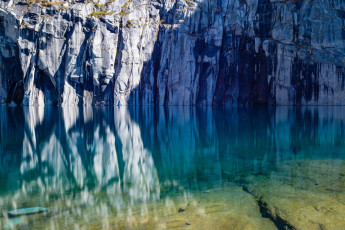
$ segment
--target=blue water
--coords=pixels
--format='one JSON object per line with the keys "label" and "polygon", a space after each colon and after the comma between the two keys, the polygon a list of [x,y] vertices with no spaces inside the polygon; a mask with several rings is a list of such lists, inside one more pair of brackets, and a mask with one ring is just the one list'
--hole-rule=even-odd
{"label": "blue water", "polygon": [[[306,191],[317,197],[330,196],[327,200],[338,213],[317,218],[327,227],[340,226],[335,225],[345,209],[342,194],[345,188],[342,177],[343,161],[345,157],[345,107],[284,107],[230,108],[150,107],[120,108],[106,107],[86,108],[24,107],[12,108],[0,105],[0,213],[4,213],[0,221],[0,228],[31,229],[156,229],[172,228],[208,229],[219,224],[218,229],[264,229],[289,227],[302,228],[314,225],[295,220],[289,209],[277,218],[263,210],[261,197],[267,195],[265,202],[273,206],[280,206],[279,193],[288,193],[292,187],[295,197],[303,196]],[[48,212],[24,216],[12,226],[7,211],[16,209],[39,206],[48,208]],[[286,191],[274,192],[277,184]],[[310,216],[324,213],[320,211],[308,212]],[[329,200],[333,196],[342,197],[333,202]],[[334,218],[329,225],[325,224],[329,218]],[[312,199],[307,205],[314,206]],[[273,191],[269,197],[267,191]]]}

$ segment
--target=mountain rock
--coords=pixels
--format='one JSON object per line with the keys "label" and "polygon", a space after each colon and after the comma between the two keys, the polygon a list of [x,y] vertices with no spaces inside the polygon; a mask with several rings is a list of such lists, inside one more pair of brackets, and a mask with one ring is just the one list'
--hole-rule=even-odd
{"label": "mountain rock", "polygon": [[215,105],[228,106],[261,104],[268,105],[345,105],[345,2],[341,0],[224,0],[220,1],[206,0],[79,0],[58,1],[36,0],[0,0],[0,103],[15,103],[25,105]]}

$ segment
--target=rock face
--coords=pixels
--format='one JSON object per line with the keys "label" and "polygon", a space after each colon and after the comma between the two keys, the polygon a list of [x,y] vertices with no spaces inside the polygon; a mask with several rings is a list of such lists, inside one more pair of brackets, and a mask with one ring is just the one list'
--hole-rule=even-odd
{"label": "rock face", "polygon": [[340,105],[345,103],[345,2],[341,0],[224,0],[220,1],[202,0],[150,0],[116,0],[51,2],[43,0],[0,0],[0,102],[14,102],[25,105],[170,105],[223,105],[227,106],[260,104],[273,105]]}

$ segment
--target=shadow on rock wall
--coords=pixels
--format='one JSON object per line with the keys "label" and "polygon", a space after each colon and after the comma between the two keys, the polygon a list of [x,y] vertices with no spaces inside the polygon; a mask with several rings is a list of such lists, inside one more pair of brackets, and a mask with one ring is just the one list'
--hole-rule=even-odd
{"label": "shadow on rock wall", "polygon": [[312,1],[306,0],[282,2],[263,0],[230,1],[176,1],[168,11],[161,10],[160,16],[162,21],[151,60],[145,64],[141,76],[139,85],[132,93],[128,103],[134,105],[145,105],[149,104],[164,105],[223,105],[227,106],[264,104],[262,105],[344,104],[344,65],[345,61],[344,56],[345,47],[343,42],[345,33],[343,13],[345,9],[345,4],[341,1]]}

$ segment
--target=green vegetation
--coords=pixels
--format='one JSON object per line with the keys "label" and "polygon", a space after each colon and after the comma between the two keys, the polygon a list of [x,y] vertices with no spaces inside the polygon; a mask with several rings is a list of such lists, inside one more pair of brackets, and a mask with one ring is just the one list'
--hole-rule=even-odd
{"label": "green vegetation", "polygon": [[129,4],[133,1],[131,0],[127,1],[121,8],[121,12],[126,12],[127,9]]}
{"label": "green vegetation", "polygon": [[115,13],[113,12],[109,12],[104,9],[104,7],[109,5],[111,3],[115,1],[116,0],[111,0],[105,4],[100,4],[99,1],[97,2],[96,3],[90,0],[87,0],[88,3],[93,3],[95,8],[96,8],[101,11],[94,12],[88,15],[91,17],[95,17],[98,18],[102,17],[106,15],[112,15]]}
{"label": "green vegetation", "polygon": [[65,3],[66,3],[66,1],[52,2],[51,2],[48,0],[28,0],[26,1],[22,1],[19,3],[25,4],[30,6],[35,3],[40,4],[42,6],[59,6]]}
{"label": "green vegetation", "polygon": [[66,1],[56,2],[42,1],[41,5],[44,6],[59,6],[65,3],[66,3]]}
{"label": "green vegetation", "polygon": [[94,3],[97,8],[101,10],[103,10],[104,4]]}
{"label": "green vegetation", "polygon": [[131,12],[121,11],[119,14],[120,16],[124,16],[130,13]]}
{"label": "green vegetation", "polygon": [[114,13],[112,12],[108,12],[101,10],[103,11],[93,12],[90,14],[89,15],[90,17],[94,17],[98,18],[102,17],[106,15],[110,15]]}
{"label": "green vegetation", "polygon": [[115,0],[109,0],[105,5],[105,6],[109,6],[111,3],[115,2]]}
{"label": "green vegetation", "polygon": [[[105,4],[100,4],[98,3],[99,1],[96,3],[92,2],[92,0],[87,0],[88,3],[94,3],[96,8],[100,10],[100,11],[89,14],[90,17],[95,17],[97,18],[102,17],[106,15],[112,15],[115,13],[113,12],[108,12],[104,10],[104,6],[105,7],[109,5],[115,1],[116,0],[110,0]],[[128,12],[128,6],[132,1],[133,0],[128,0],[121,8],[121,12],[117,14],[121,16],[123,17],[131,12]],[[130,26],[132,25],[127,25]]]}

